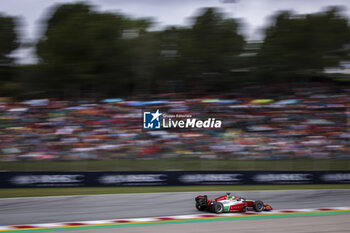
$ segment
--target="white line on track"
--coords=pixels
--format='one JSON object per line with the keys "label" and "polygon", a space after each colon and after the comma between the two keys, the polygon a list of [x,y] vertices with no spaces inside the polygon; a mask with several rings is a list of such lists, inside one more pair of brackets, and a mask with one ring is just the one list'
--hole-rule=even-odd
{"label": "white line on track", "polygon": [[327,208],[298,209],[276,210],[265,212],[255,213],[257,212],[237,213],[232,213],[216,214],[212,213],[202,212],[200,214],[192,215],[165,216],[145,218],[116,219],[104,220],[87,221],[65,222],[52,223],[38,224],[18,225],[4,226],[0,226],[0,231],[4,231],[18,229],[44,228],[57,227],[77,226],[92,225],[112,224],[125,223],[133,223],[152,222],[161,221],[180,220],[197,219],[201,218],[220,217],[240,216],[256,214],[261,215],[277,214],[281,214],[307,212],[322,212],[340,210],[349,210],[350,212],[350,207],[329,207]]}

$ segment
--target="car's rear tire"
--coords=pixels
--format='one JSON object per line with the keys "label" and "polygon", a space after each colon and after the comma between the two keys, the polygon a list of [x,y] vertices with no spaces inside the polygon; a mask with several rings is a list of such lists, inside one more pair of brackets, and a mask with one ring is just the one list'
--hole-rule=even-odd
{"label": "car's rear tire", "polygon": [[218,213],[223,213],[224,211],[224,207],[222,203],[218,202],[217,201],[214,205],[214,209],[215,213],[220,214]]}
{"label": "car's rear tire", "polygon": [[195,199],[196,203],[195,205],[196,209],[202,211],[206,209],[207,202],[208,200],[207,201],[207,197],[205,194],[204,197],[196,197]]}
{"label": "car's rear tire", "polygon": [[198,203],[195,204],[197,210],[198,210],[202,211],[203,209],[203,207]]}
{"label": "car's rear tire", "polygon": [[260,212],[263,211],[264,207],[264,203],[260,200],[258,200],[254,202],[253,207],[256,212]]}

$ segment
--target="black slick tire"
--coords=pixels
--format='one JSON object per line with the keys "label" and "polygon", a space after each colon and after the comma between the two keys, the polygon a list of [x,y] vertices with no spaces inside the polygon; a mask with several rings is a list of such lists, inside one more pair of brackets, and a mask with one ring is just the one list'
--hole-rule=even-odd
{"label": "black slick tire", "polygon": [[217,201],[214,205],[214,209],[215,213],[219,214],[224,212],[224,207],[222,203],[218,202]]}
{"label": "black slick tire", "polygon": [[253,207],[256,212],[260,212],[263,211],[264,207],[264,203],[260,200],[256,200],[253,205]]}

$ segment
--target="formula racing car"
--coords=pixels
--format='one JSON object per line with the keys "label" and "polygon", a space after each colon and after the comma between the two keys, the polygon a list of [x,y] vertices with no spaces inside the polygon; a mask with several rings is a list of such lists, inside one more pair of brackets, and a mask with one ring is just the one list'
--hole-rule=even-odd
{"label": "formula racing car", "polygon": [[200,195],[195,198],[195,205],[198,210],[203,211],[207,211],[216,213],[233,212],[245,212],[251,210],[258,212],[265,211],[271,211],[273,208],[269,205],[265,204],[260,200],[246,200],[245,198],[238,196],[232,196],[228,192],[226,195],[219,197],[214,200],[208,200],[207,195]]}

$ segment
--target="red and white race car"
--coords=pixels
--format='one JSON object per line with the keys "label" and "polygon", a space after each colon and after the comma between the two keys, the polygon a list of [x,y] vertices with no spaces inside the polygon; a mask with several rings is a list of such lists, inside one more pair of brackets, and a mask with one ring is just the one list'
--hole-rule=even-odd
{"label": "red and white race car", "polygon": [[207,195],[200,195],[195,198],[195,205],[198,210],[203,211],[208,211],[216,213],[233,212],[245,212],[251,210],[258,212],[265,211],[271,211],[273,208],[269,205],[265,204],[260,200],[246,200],[245,198],[238,196],[233,196],[228,192],[226,195],[219,197],[214,200],[208,200]]}

